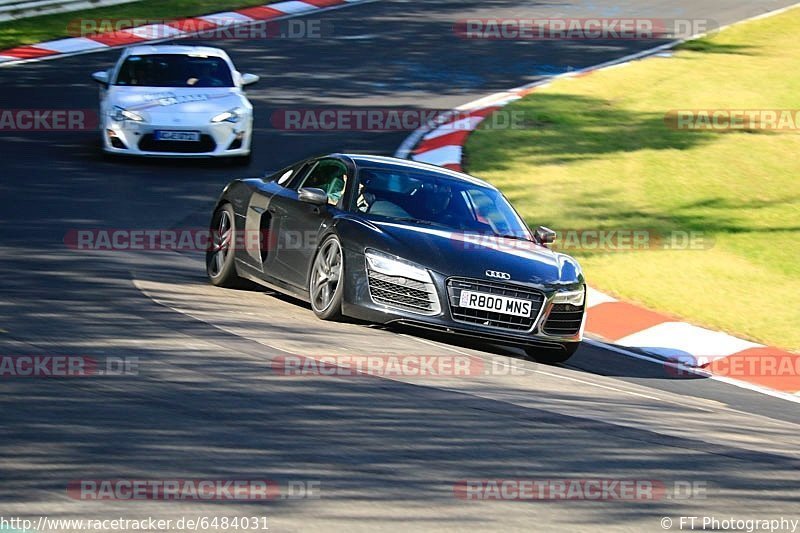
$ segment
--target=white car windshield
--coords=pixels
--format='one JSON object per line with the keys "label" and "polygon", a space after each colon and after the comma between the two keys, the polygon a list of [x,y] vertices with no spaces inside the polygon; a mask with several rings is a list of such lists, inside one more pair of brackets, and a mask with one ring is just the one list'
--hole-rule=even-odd
{"label": "white car windshield", "polygon": [[234,87],[230,68],[223,58],[173,54],[149,54],[128,56],[121,67],[114,85],[123,86],[172,87]]}

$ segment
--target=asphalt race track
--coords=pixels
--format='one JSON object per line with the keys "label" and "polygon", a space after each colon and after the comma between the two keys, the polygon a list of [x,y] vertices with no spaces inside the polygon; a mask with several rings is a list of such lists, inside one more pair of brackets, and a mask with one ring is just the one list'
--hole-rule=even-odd
{"label": "asphalt race track", "polygon": [[[707,17],[726,24],[792,3],[788,0],[533,2],[517,0],[431,1],[385,0],[318,14],[335,29],[327,39],[216,42],[230,53],[240,70],[260,74],[263,80],[248,93],[256,109],[255,159],[246,170],[209,162],[109,161],[99,156],[97,132],[0,132],[0,220],[0,354],[53,354],[139,358],[138,375],[81,379],[7,379],[0,381],[0,515],[61,518],[268,516],[270,531],[483,530],[660,531],[664,517],[701,516],[728,518],[799,518],[800,415],[795,404],[708,379],[677,379],[660,366],[586,344],[566,366],[537,365],[514,351],[352,323],[319,322],[306,305],[267,292],[223,290],[206,283],[202,254],[169,252],[92,252],[71,250],[63,243],[68,230],[80,228],[173,228],[205,226],[218,191],[233,177],[257,174],[307,156],[334,151],[357,151],[391,155],[409,132],[283,132],[270,127],[271,114],[280,109],[316,107],[444,109],[557,72],[595,64],[658,45],[659,41],[551,42],[464,41],[453,36],[452,22],[464,17],[597,16]],[[264,479],[319,482],[319,498],[263,502],[83,501],[68,497],[66,486],[75,479]],[[465,378],[376,378],[278,377],[269,368],[278,355],[377,354],[469,355],[510,370]],[[654,501],[464,501],[453,496],[458,480],[503,478],[656,480],[668,487],[687,482],[707,488],[690,498],[665,497]],[[0,100],[3,109],[97,108],[97,88],[88,76],[113,64],[118,50],[0,69]]]}

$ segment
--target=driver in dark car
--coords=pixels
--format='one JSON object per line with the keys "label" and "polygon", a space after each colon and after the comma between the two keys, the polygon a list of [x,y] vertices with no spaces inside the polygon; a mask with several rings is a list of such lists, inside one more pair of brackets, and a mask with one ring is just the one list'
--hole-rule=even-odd
{"label": "driver in dark car", "polygon": [[362,173],[359,185],[359,194],[357,200],[357,207],[361,212],[395,218],[412,218],[410,214],[398,205],[390,201],[378,198],[381,190],[374,186],[374,182],[379,180],[371,173],[366,171]]}

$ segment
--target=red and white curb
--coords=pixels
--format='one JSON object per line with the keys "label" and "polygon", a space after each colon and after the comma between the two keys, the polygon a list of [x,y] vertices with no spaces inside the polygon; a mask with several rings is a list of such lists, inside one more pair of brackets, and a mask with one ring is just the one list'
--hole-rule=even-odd
{"label": "red and white curb", "polygon": [[0,65],[4,66],[31,61],[49,59],[84,53],[89,53],[126,46],[153,43],[193,36],[217,29],[297,16],[315,12],[325,11],[350,5],[369,2],[374,0],[290,0],[259,6],[254,6],[236,10],[174,20],[166,23],[151,24],[115,31],[99,33],[90,36],[66,38],[17,47],[0,51]]}
{"label": "red and white curb", "polygon": [[[684,373],[697,374],[800,403],[800,355],[741,339],[725,333],[706,329],[642,307],[618,300],[589,287],[587,298],[587,319],[586,332],[619,353],[671,367],[670,374]],[[584,69],[566,73],[507,91],[492,94],[461,106],[441,116],[439,120],[412,133],[396,151],[395,156],[433,164],[463,172],[463,148],[471,132],[494,111],[547,85],[555,78],[585,76],[596,70],[619,66],[669,50],[697,35],[687,39],[677,40],[648,50]],[[792,9],[795,5],[747,19],[752,20],[774,15]]]}
{"label": "red and white curb", "polygon": [[700,367],[709,374],[747,383],[754,386],[792,394],[800,393],[800,355],[738,338],[725,333],[711,330],[680,321],[666,315],[615,299],[594,289],[588,289],[586,332],[620,347],[633,348],[662,360],[679,362],[681,366]]}

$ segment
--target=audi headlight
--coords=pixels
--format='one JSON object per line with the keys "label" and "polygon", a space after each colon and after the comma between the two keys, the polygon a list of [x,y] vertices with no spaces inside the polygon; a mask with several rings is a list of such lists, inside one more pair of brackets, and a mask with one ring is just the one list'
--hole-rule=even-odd
{"label": "audi headlight", "polygon": [[368,268],[374,271],[390,276],[402,277],[426,283],[433,283],[430,273],[423,267],[395,256],[373,250],[367,250],[365,254],[367,262]]}
{"label": "audi headlight", "polygon": [[567,291],[557,292],[553,301],[554,304],[568,304],[579,307],[583,306],[585,297],[585,289],[574,291]]}
{"label": "audi headlight", "polygon": [[127,110],[119,106],[114,106],[114,112],[111,117],[116,121],[121,122],[127,120],[138,122],[144,121],[144,117],[140,114],[133,111]]}
{"label": "audi headlight", "polygon": [[243,109],[239,108],[236,108],[226,111],[212,117],[211,122],[214,123],[228,122],[235,123],[240,121],[242,117],[243,113]]}

